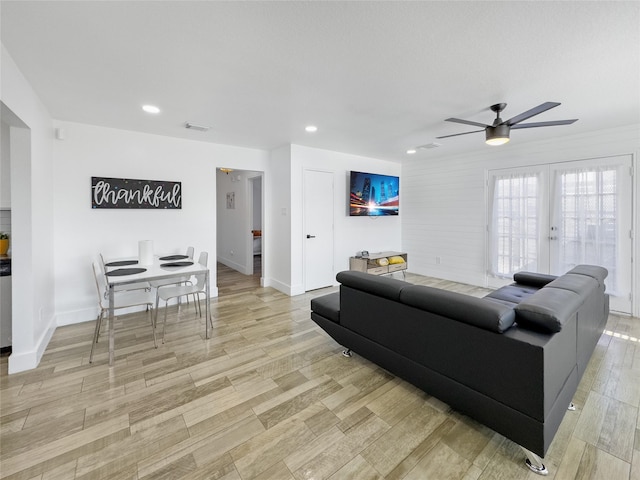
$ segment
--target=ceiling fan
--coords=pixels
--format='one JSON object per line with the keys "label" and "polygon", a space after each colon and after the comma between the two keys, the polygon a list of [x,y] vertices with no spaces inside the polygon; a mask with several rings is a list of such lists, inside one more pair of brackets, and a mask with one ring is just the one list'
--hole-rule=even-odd
{"label": "ceiling fan", "polygon": [[558,102],[546,102],[540,105],[504,121],[500,118],[500,114],[506,107],[507,103],[499,103],[491,106],[490,109],[496,113],[496,118],[492,125],[455,118],[449,118],[445,120],[452,122],[481,127],[483,130],[474,130],[474,131],[436,137],[439,139],[479,132],[484,130],[486,132],[486,143],[490,145],[501,145],[508,142],[511,129],[531,128],[548,126],[567,125],[575,122],[579,119],[562,120],[530,123],[521,124],[520,122],[560,105]]}

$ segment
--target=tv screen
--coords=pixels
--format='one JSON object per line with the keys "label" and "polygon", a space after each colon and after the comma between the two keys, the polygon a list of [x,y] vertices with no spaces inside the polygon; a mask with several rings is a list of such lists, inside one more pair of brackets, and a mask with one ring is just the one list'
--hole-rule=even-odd
{"label": "tv screen", "polygon": [[399,215],[399,177],[362,172],[350,171],[350,188],[349,211],[350,216],[376,216]]}

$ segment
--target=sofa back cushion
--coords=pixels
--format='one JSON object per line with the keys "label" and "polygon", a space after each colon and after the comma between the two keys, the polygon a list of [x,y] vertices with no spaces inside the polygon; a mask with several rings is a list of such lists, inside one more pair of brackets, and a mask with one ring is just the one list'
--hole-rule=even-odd
{"label": "sofa back cushion", "polygon": [[578,265],[568,272],[566,273],[572,274],[588,276],[595,279],[602,288],[605,284],[605,280],[608,275],[608,271],[604,268],[599,266],[591,265]]}
{"label": "sofa back cushion", "polygon": [[403,288],[400,294],[400,301],[404,304],[488,330],[500,333],[505,331],[512,326],[515,320],[515,314],[512,307],[495,302],[458,293],[420,285],[414,285]]}
{"label": "sofa back cushion", "polygon": [[589,276],[582,275],[578,274],[568,273],[548,284],[545,288],[551,288],[567,290],[575,293],[584,297],[599,287],[598,281]]}
{"label": "sofa back cushion", "polygon": [[378,276],[356,271],[342,271],[337,274],[336,278],[342,285],[388,299],[398,301],[400,297],[401,290],[413,284],[393,278]]}

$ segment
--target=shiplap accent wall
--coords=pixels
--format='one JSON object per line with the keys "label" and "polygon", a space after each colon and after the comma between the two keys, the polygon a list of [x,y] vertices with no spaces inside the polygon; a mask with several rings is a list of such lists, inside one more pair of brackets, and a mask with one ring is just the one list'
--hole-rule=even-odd
{"label": "shiplap accent wall", "polygon": [[[636,202],[634,215],[636,228],[640,222],[638,199],[639,185],[637,164],[640,147],[640,125],[631,125],[622,128],[606,130],[526,144],[515,140],[502,147],[485,147],[482,137],[478,137],[478,152],[446,157],[434,150],[428,150],[403,164],[401,183],[402,223],[402,242],[411,259],[410,268],[412,272],[480,286],[486,286],[486,255],[487,193],[485,184],[487,171],[492,169],[570,161],[627,154],[634,155],[635,174],[633,196],[627,201]],[[637,261],[634,272],[634,285],[640,285]],[[639,253],[638,242],[639,235],[635,235],[635,254]]]}
{"label": "shiplap accent wall", "polygon": [[484,260],[484,197],[483,170],[472,157],[452,159],[419,161],[403,167],[403,173],[401,178],[402,230],[403,248],[409,255],[411,272],[483,286]]}

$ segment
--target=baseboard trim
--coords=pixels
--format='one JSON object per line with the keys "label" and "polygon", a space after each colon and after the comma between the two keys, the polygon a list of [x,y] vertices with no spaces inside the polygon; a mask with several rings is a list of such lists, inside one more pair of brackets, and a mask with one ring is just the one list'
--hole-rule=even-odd
{"label": "baseboard trim", "polygon": [[54,316],[49,320],[49,326],[45,331],[36,344],[36,348],[25,352],[19,352],[14,349],[8,359],[8,373],[11,374],[33,369],[37,367],[55,331],[56,328]]}

